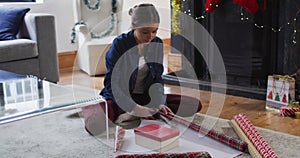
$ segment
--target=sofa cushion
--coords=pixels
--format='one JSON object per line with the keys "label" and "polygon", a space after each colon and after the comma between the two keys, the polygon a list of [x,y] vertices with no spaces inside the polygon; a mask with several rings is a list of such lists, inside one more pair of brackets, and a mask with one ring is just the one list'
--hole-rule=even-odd
{"label": "sofa cushion", "polygon": [[5,40],[9,40],[16,39],[16,36],[19,30],[20,25],[23,23],[24,17],[26,13],[31,9],[29,8],[14,8],[0,7],[0,41]]}
{"label": "sofa cushion", "polygon": [[16,40],[0,41],[0,62],[5,62],[19,60],[24,59],[37,57],[38,55],[37,50],[37,46],[36,42],[28,39],[14,39]]}

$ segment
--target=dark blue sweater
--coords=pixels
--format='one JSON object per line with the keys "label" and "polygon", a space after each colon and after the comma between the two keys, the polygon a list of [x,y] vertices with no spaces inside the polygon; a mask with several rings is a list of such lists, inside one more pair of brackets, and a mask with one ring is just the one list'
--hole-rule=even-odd
{"label": "dark blue sweater", "polygon": [[[131,30],[130,32],[122,34],[115,38],[111,46],[106,55],[106,61],[107,73],[105,74],[104,85],[105,86],[100,93],[106,100],[111,99],[116,103],[125,111],[131,111],[137,104],[132,100],[130,96],[134,88],[136,82],[139,57],[137,43],[134,37],[134,30]],[[150,106],[157,108],[161,104],[165,104],[165,99],[164,92],[162,75],[163,71],[163,45],[162,41],[159,37],[155,37],[149,44],[145,46],[144,56],[148,67],[149,71],[146,77],[144,85],[144,94],[150,95],[151,99]]]}

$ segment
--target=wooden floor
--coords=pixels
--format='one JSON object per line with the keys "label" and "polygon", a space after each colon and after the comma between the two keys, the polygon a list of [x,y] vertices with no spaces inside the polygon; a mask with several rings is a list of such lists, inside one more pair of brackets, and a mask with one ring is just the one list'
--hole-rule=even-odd
{"label": "wooden floor", "polygon": [[[200,113],[202,113],[226,119],[232,119],[234,115],[241,113],[245,113],[251,122],[256,126],[265,128],[286,133],[293,135],[300,136],[300,119],[296,119],[289,117],[281,117],[278,112],[266,110],[265,107],[265,101],[246,98],[216,93],[212,93],[208,91],[197,90],[188,88],[165,84],[165,89],[166,93],[171,93],[182,94],[194,97],[199,97],[202,103],[203,107]],[[74,69],[65,69],[60,71],[60,80],[58,84],[65,85],[73,84],[78,85],[94,88],[99,90],[103,88],[103,76],[91,77],[76,68]]]}

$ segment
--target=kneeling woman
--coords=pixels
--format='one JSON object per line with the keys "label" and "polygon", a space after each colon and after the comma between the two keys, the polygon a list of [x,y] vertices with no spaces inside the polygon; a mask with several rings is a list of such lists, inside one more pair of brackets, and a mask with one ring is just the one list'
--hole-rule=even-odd
{"label": "kneeling woman", "polygon": [[[159,110],[165,113],[174,113],[183,116],[190,116],[201,110],[201,104],[199,100],[190,97],[172,94],[164,94],[164,85],[162,77],[163,69],[163,43],[161,39],[156,36],[160,21],[159,15],[154,5],[150,4],[139,4],[130,9],[129,13],[131,16],[131,31],[122,34],[115,38],[109,50],[106,55],[106,62],[107,72],[104,81],[104,87],[100,94],[107,100],[108,108],[108,116],[111,121],[118,125],[128,128],[133,128],[139,125],[140,118],[148,117],[153,115]],[[91,135],[96,135],[105,130],[105,103],[100,103],[83,108],[86,129]],[[184,106],[179,109],[179,105]]]}

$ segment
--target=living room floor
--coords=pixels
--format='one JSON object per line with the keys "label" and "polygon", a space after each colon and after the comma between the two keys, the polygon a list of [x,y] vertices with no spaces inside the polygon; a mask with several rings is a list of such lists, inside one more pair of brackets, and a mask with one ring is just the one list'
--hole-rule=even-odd
{"label": "living room floor", "polygon": [[[244,113],[252,123],[256,126],[273,130],[293,135],[300,136],[300,119],[297,119],[289,117],[282,117],[278,112],[267,110],[265,108],[265,100],[260,100],[252,99],[236,96],[228,95],[224,95],[216,93],[212,93],[208,91],[198,90],[176,86],[174,85],[165,84],[165,89],[166,93],[171,93],[182,94],[194,97],[199,97],[202,103],[202,109],[200,113],[206,114],[218,117],[225,119],[233,119],[234,115],[241,113]],[[95,76],[91,77],[82,71],[77,68],[67,69],[60,70],[60,80],[58,84],[63,85],[68,85],[72,84],[84,86],[96,89],[102,89],[104,76]],[[221,98],[224,97],[224,99]]]}

